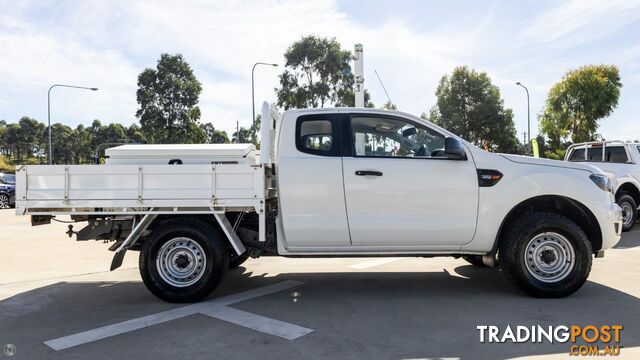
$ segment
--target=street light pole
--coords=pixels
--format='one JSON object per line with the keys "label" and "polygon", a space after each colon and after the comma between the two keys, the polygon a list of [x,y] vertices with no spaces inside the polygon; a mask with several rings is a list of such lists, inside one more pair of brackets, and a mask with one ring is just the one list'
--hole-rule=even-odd
{"label": "street light pole", "polygon": [[49,150],[48,157],[48,164],[51,165],[52,163],[52,147],[51,130],[50,107],[50,98],[51,90],[55,87],[63,87],[81,89],[96,91],[98,90],[98,88],[92,87],[86,87],[70,85],[60,84],[53,84],[48,90],[48,118],[48,146]]}
{"label": "street light pole", "polygon": [[528,123],[527,134],[527,145],[529,148],[531,140],[530,135],[530,100],[528,88],[521,83],[522,82],[517,82],[516,85],[518,85],[524,88],[526,92],[527,98],[527,119]]}
{"label": "street light pole", "polygon": [[252,70],[251,76],[252,90],[252,132],[255,127],[255,118],[256,120],[255,111],[254,88],[254,71],[257,65],[263,65],[276,67],[279,65],[274,63],[257,62],[253,65]]}

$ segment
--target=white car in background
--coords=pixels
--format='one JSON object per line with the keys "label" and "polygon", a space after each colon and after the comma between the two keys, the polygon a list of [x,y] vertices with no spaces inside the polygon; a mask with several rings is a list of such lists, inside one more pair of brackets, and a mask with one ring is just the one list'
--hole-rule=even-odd
{"label": "white car in background", "polygon": [[599,168],[610,178],[616,200],[623,211],[623,231],[629,231],[637,221],[638,209],[640,202],[640,143],[616,141],[598,141],[573,144],[567,150],[564,161],[577,162],[588,162]]}

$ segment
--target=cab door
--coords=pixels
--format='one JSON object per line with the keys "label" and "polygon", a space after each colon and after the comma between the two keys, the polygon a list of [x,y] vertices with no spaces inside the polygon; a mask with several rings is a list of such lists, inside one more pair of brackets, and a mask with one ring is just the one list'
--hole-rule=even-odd
{"label": "cab door", "polygon": [[342,147],[349,144],[341,139],[349,133],[344,129],[348,124],[348,116],[341,114],[315,114],[301,116],[289,122],[285,121],[279,137],[277,176],[280,206],[284,236],[284,244],[289,252],[306,252],[321,251],[350,246],[350,241],[345,204],[342,165]]}
{"label": "cab door", "polygon": [[471,241],[475,233],[478,201],[478,183],[475,165],[468,155],[466,160],[451,160],[446,158],[443,151],[445,135],[423,124],[396,117],[365,114],[351,116],[350,127],[352,146],[352,155],[343,159],[344,182],[349,228],[353,247],[361,247],[423,249],[451,249]]}

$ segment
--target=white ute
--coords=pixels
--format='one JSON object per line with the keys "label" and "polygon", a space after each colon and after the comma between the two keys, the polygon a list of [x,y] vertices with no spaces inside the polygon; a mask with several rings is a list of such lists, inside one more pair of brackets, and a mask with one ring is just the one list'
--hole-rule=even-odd
{"label": "white ute", "polygon": [[640,203],[640,143],[616,141],[594,141],[596,142],[575,143],[568,148],[565,155],[565,161],[576,162],[588,162],[602,170],[611,180],[614,195],[617,203],[622,208],[623,218],[623,231],[628,231],[632,229],[638,219],[638,207]]}
{"label": "white ute", "polygon": [[260,152],[248,144],[210,145],[129,145],[109,149],[105,165],[64,165],[24,166],[17,170],[17,215],[29,214],[33,225],[48,224],[53,216],[65,215],[89,225],[76,232],[70,227],[69,236],[76,234],[78,240],[111,240],[116,253],[110,268],[118,268],[127,250],[139,250],[140,273],[147,288],[159,298],[172,302],[190,302],[202,299],[216,288],[227,269],[239,266],[246,258],[270,255],[298,257],[414,256],[419,257],[448,256],[462,257],[474,265],[494,267],[498,263],[506,277],[532,295],[540,297],[562,297],[577,291],[588,278],[594,254],[599,256],[619,241],[622,227],[620,208],[615,204],[608,178],[599,170],[589,165],[490,153],[480,149],[449,132],[415,116],[399,112],[357,108],[335,108],[292,110],[281,115],[264,103]]}

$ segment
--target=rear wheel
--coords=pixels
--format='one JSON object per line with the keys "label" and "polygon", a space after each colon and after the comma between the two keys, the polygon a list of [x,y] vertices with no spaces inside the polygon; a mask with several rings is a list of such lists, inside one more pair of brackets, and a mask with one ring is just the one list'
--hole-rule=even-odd
{"label": "rear wheel", "polygon": [[499,253],[500,267],[506,278],[530,294],[537,297],[554,298],[567,296],[578,290],[585,282],[590,272],[592,261],[592,251],[591,244],[583,230],[569,219],[559,214],[549,213],[527,213],[510,225],[501,241]]}
{"label": "rear wheel", "polygon": [[622,208],[623,222],[622,231],[628,231],[632,229],[637,219],[638,212],[636,203],[633,197],[626,193],[622,193],[617,196],[616,203]]}
{"label": "rear wheel", "polygon": [[187,219],[171,219],[160,224],[151,234],[144,244],[139,257],[139,268],[144,283],[148,290],[161,299],[170,302],[192,302],[200,300],[210,294],[218,285],[222,279],[228,266],[229,256],[224,245],[223,240],[214,227],[203,221]]}

